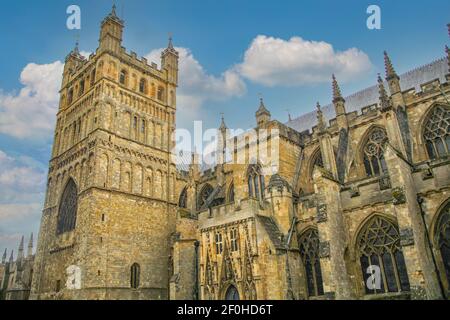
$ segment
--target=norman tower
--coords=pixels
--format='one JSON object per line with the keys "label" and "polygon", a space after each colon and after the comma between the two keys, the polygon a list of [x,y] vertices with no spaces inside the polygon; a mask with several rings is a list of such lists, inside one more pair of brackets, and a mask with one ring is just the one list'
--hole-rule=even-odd
{"label": "norman tower", "polygon": [[70,299],[168,299],[168,265],[169,253],[168,240],[175,227],[176,203],[174,191],[176,182],[175,165],[171,162],[170,151],[172,147],[171,134],[175,128],[176,94],[178,75],[178,55],[170,39],[168,47],[162,54],[160,70],[155,63],[149,64],[145,58],[138,58],[135,52],[127,53],[122,44],[124,22],[116,15],[114,6],[111,12],[102,22],[98,49],[87,59],[81,56],[77,46],[66,58],[60,95],[60,103],[55,132],[53,149],[49,167],[47,194],[42,217],[31,297],[35,299],[57,298]]}

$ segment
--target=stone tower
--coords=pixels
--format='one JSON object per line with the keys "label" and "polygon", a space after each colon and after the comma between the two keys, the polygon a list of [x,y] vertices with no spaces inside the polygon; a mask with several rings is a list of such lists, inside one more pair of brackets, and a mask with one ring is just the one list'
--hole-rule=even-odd
{"label": "stone tower", "polygon": [[171,133],[175,130],[176,93],[178,78],[178,55],[170,39],[168,48],[162,53],[160,68],[122,47],[123,21],[116,14],[114,6],[112,12],[102,21],[98,48],[88,59],[80,55],[78,46],[66,57],[52,155],[49,165],[48,184],[36,254],[35,275],[33,279],[31,299],[168,299],[168,265],[169,253],[168,240],[175,227],[176,203],[175,195],[176,169],[170,155],[172,146]]}

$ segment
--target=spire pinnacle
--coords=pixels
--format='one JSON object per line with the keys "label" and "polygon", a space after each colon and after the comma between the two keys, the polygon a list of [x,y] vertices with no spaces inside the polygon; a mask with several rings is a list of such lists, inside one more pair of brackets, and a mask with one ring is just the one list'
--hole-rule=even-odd
{"label": "spire pinnacle", "polygon": [[23,258],[24,244],[24,236],[22,236],[19,246],[18,250],[18,254],[17,259],[19,259]]}
{"label": "spire pinnacle", "polygon": [[170,49],[174,49],[173,44],[173,38],[171,33],[169,33],[168,44],[168,48]]}
{"label": "spire pinnacle", "polygon": [[270,113],[265,106],[264,101],[262,97],[260,97],[260,104],[259,108],[256,113],[257,113],[257,115],[265,113],[266,114],[270,114]]}
{"label": "spire pinnacle", "polygon": [[117,14],[116,10],[117,8],[115,2],[112,7],[111,11],[107,16],[105,19],[106,21],[107,19],[114,20],[116,22],[117,22],[122,25],[124,24],[123,20],[120,19]]}
{"label": "spire pinnacle", "polygon": [[31,233],[29,240],[28,246],[28,250],[27,254],[29,257],[32,256],[33,250],[33,233]]}
{"label": "spire pinnacle", "polygon": [[222,131],[227,129],[227,127],[225,123],[224,116],[223,112],[222,114],[221,112],[221,124],[219,129]]}
{"label": "spire pinnacle", "polygon": [[387,109],[389,106],[389,98],[385,89],[383,81],[380,74],[378,72],[378,77],[377,82],[378,80],[379,95],[380,105],[382,110]]}
{"label": "spire pinnacle", "polygon": [[319,130],[324,130],[326,128],[325,121],[321,107],[320,103],[318,101],[316,105],[317,113],[317,117]]}
{"label": "spire pinnacle", "polygon": [[2,258],[2,264],[5,264],[7,256],[7,249],[5,248]]}
{"label": "spire pinnacle", "polygon": [[117,16],[116,13],[116,4],[114,3],[112,7],[111,15],[113,16]]}
{"label": "spire pinnacle", "polygon": [[179,54],[174,47],[173,42],[173,37],[171,33],[169,33],[168,41],[168,45],[166,49],[162,52],[162,56],[164,56],[168,54],[172,54],[177,56],[177,58]]}
{"label": "spire pinnacle", "polygon": [[23,234],[19,245],[19,251],[23,250],[21,251],[23,251],[24,245],[24,237]]}
{"label": "spire pinnacle", "polygon": [[398,78],[398,77],[390,59],[387,52],[385,50],[384,53],[384,59],[386,74],[386,79],[389,80],[393,78]]}
{"label": "spire pinnacle", "polygon": [[340,100],[342,101],[345,99],[343,99],[339,85],[334,74],[332,76],[332,80],[333,98],[333,102],[336,102]]}
{"label": "spire pinnacle", "polygon": [[79,40],[77,39],[75,43],[75,47],[73,52],[76,54],[79,54]]}
{"label": "spire pinnacle", "polygon": [[260,98],[260,105],[258,109],[255,114],[256,116],[256,120],[258,127],[260,127],[270,121],[271,117],[271,113],[269,111],[265,106],[262,96]]}
{"label": "spire pinnacle", "polygon": [[9,262],[9,263],[13,263],[14,259],[14,250],[12,250],[10,255]]}

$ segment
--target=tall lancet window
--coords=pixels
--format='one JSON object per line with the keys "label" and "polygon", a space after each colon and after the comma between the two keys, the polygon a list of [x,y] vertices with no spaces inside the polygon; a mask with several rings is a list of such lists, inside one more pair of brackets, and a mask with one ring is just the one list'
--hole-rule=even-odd
{"label": "tall lancet window", "polygon": [[364,165],[367,176],[377,176],[387,172],[387,166],[384,157],[384,151],[385,145],[388,140],[386,133],[382,128],[377,127],[371,130],[368,135],[365,141],[363,149],[363,157]]}
{"label": "tall lancet window", "polygon": [[450,284],[450,200],[445,207],[441,211],[438,216],[435,233],[436,237],[436,246],[439,251],[441,255],[441,261],[444,268],[447,279],[447,283]]}
{"label": "tall lancet window", "polygon": [[322,155],[320,148],[312,155],[312,157],[310,169],[310,175],[312,180],[313,176],[314,170],[316,166],[323,168],[324,168],[323,160]]}
{"label": "tall lancet window", "polygon": [[305,268],[308,293],[309,296],[319,296],[324,294],[321,268],[320,264],[319,251],[319,240],[318,231],[315,229],[309,229],[300,236],[299,241],[300,254]]}
{"label": "tall lancet window", "polygon": [[424,124],[424,130],[423,134],[425,141],[428,154],[430,159],[435,159],[444,157],[450,155],[450,108],[445,106],[438,105],[434,107],[431,111]]}
{"label": "tall lancet window", "polygon": [[62,195],[60,204],[59,209],[57,223],[57,234],[62,234],[71,231],[75,229],[77,213],[77,204],[78,196],[77,187],[73,179],[70,179],[67,184]]}
{"label": "tall lancet window", "polygon": [[180,196],[179,201],[179,207],[182,208],[187,208],[187,188],[184,188]]}
{"label": "tall lancet window", "polygon": [[131,287],[131,288],[135,289],[139,288],[140,282],[140,265],[136,263],[134,263],[131,267],[130,283]]}
{"label": "tall lancet window", "polygon": [[261,167],[258,165],[250,165],[248,171],[248,182],[249,196],[255,198],[259,200],[264,200],[264,194],[265,188],[264,177],[261,172]]}

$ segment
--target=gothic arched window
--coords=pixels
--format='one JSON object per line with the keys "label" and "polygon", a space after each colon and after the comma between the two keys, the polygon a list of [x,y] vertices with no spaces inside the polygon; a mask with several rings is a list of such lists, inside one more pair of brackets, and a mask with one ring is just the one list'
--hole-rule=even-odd
{"label": "gothic arched window", "polygon": [[163,101],[164,99],[164,88],[160,87],[158,87],[157,98],[158,100]]}
{"label": "gothic arched window", "polygon": [[77,204],[78,196],[77,187],[73,179],[70,179],[67,184],[62,195],[60,204],[59,209],[57,223],[57,235],[62,234],[71,231],[75,229],[77,212]]}
{"label": "gothic arched window", "polygon": [[146,122],[147,121],[143,120],[141,122],[141,133],[145,133],[146,127]]}
{"label": "gothic arched window", "polygon": [[[410,287],[404,258],[400,244],[400,237],[398,229],[393,223],[379,216],[374,216],[366,223],[360,232],[357,239],[358,252],[360,259],[366,294],[376,294],[390,292],[409,291]],[[378,282],[375,276],[373,283],[369,278],[372,274],[381,276]]]}
{"label": "gothic arched window", "polygon": [[73,99],[73,92],[74,92],[73,88],[71,88],[68,93],[68,95],[67,102],[69,106],[72,103]]}
{"label": "gothic arched window", "polygon": [[119,79],[120,84],[125,85],[126,83],[127,74],[125,70],[121,70],[120,74]]}
{"label": "gothic arched window", "polygon": [[320,148],[312,156],[310,171],[311,169],[310,175],[312,179],[314,169],[316,166],[323,168],[324,168],[323,160],[322,155]]}
{"label": "gothic arched window", "polygon": [[448,107],[438,105],[431,111],[424,125],[424,131],[423,135],[425,140],[427,151],[430,159],[435,159],[440,158],[446,156],[450,154],[450,108]]}
{"label": "gothic arched window", "polygon": [[373,128],[369,133],[364,144],[363,151],[363,157],[364,165],[367,176],[377,176],[383,173],[387,173],[387,168],[386,163],[384,157],[384,149],[385,145],[388,140],[386,133],[383,129],[379,128]]}
{"label": "gothic arched window", "polygon": [[307,287],[309,296],[319,296],[324,294],[323,284],[322,277],[319,254],[319,240],[318,231],[315,229],[309,229],[300,237],[299,242],[300,253],[305,269],[306,273]]}
{"label": "gothic arched window", "polygon": [[78,96],[82,96],[84,94],[85,88],[85,80],[81,80],[79,85],[79,89]]}
{"label": "gothic arched window", "polygon": [[435,231],[438,248],[440,250],[443,266],[444,264],[445,273],[447,277],[448,283],[450,283],[450,201],[441,211],[438,218]]}
{"label": "gothic arched window", "polygon": [[90,84],[91,88],[95,83],[96,79],[96,69],[94,68],[91,73],[90,78]]}
{"label": "gothic arched window", "polygon": [[234,183],[232,183],[229,189],[228,198],[228,202],[232,203],[232,201],[233,203],[235,198]]}
{"label": "gothic arched window", "polygon": [[199,211],[201,208],[202,210],[205,205],[207,200],[212,193],[213,192],[213,188],[211,185],[207,184],[201,189],[201,191],[198,197],[198,207]]}
{"label": "gothic arched window", "polygon": [[225,296],[225,300],[240,300],[239,292],[238,291],[235,286],[231,285],[230,286],[227,290]]}
{"label": "gothic arched window", "polygon": [[135,263],[131,266],[131,271],[130,282],[131,288],[135,289],[139,288],[140,282],[140,268],[139,264]]}
{"label": "gothic arched window", "polygon": [[141,79],[139,85],[139,92],[142,93],[146,93],[146,81],[145,79]]}
{"label": "gothic arched window", "polygon": [[187,190],[188,189],[184,188],[180,196],[179,201],[179,207],[182,208],[187,208]]}
{"label": "gothic arched window", "polygon": [[252,197],[256,198],[259,200],[263,200],[264,198],[264,189],[265,191],[264,177],[261,173],[261,169],[260,166],[256,165],[251,165],[248,170],[248,180],[249,196]]}

